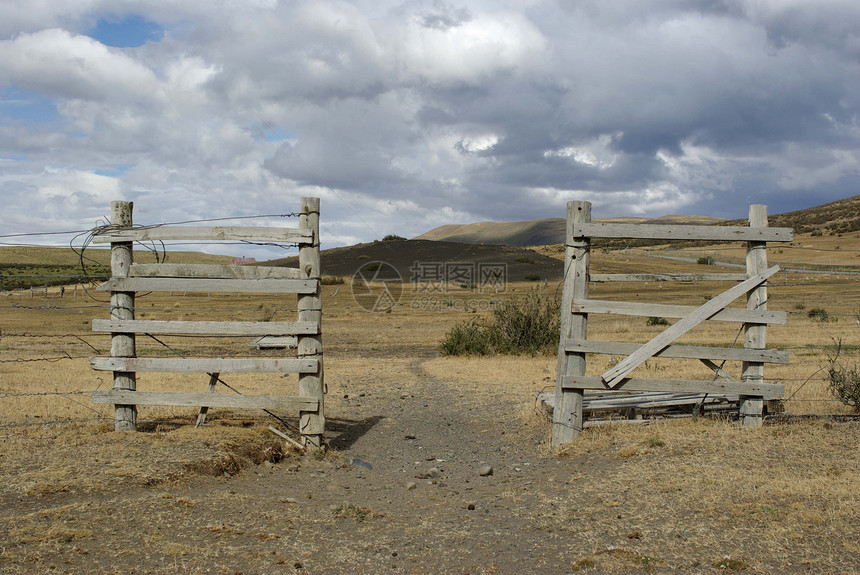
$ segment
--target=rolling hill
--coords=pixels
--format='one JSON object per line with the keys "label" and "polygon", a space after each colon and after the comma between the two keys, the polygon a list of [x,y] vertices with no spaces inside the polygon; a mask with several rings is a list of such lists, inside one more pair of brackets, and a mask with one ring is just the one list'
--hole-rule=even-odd
{"label": "rolling hill", "polygon": [[[565,218],[547,218],[542,219],[514,222],[484,222],[460,225],[444,225],[433,229],[414,238],[420,240],[448,241],[469,244],[498,244],[524,247],[565,243]],[[669,215],[656,218],[607,218],[594,220],[604,222],[658,224],[691,224],[708,225],[722,223],[723,219],[704,216]]]}

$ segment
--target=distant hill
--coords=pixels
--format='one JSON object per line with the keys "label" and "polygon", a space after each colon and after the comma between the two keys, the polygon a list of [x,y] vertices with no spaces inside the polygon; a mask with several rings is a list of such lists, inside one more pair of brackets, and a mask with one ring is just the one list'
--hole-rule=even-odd
{"label": "distant hill", "polygon": [[[768,224],[772,227],[788,227],[793,228],[796,234],[810,233],[834,235],[840,233],[846,233],[854,231],[860,231],[860,194],[852,197],[813,207],[781,214],[769,215]],[[736,220],[728,223],[734,225],[745,225],[747,220]]]}
{"label": "distant hill", "polygon": [[[484,222],[460,225],[444,225],[419,235],[414,239],[440,240],[471,244],[500,244],[512,246],[532,246],[558,244],[565,242],[565,228],[564,218],[549,218],[515,222]],[[860,195],[822,205],[786,213],[769,215],[769,225],[775,227],[792,227],[797,234],[810,233],[832,235],[860,230]],[[616,218],[594,219],[599,222],[659,224],[734,225],[746,225],[746,219],[732,220],[703,216],[669,215],[656,218]]]}
{"label": "distant hill", "polygon": [[[441,240],[469,244],[499,244],[511,246],[533,246],[565,243],[565,218],[549,218],[515,222],[484,222],[461,225],[446,225],[435,228],[414,238],[437,241]],[[709,225],[724,222],[721,218],[702,216],[669,215],[656,218],[607,218],[594,220],[604,222],[658,224],[690,224]]]}
{"label": "distant hill", "polygon": [[[321,252],[322,274],[351,277],[363,266],[377,262],[384,262],[394,267],[406,283],[413,277],[412,269],[415,262],[430,263],[463,263],[479,265],[500,263],[506,265],[508,282],[518,282],[526,280],[526,276],[540,276],[541,280],[560,281],[563,274],[562,260],[548,257],[526,248],[492,244],[481,244],[466,245],[458,242],[416,239],[412,240],[381,241],[325,250]],[[297,257],[293,257],[266,262],[265,265],[297,266]]]}

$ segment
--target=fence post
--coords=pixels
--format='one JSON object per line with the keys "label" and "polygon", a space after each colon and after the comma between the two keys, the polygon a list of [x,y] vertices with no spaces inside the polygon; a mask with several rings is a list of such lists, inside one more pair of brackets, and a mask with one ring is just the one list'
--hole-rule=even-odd
{"label": "fence post", "polygon": [[561,310],[561,323],[555,399],[555,406],[553,411],[552,442],[553,448],[557,448],[572,441],[580,435],[583,427],[582,405],[583,389],[563,389],[563,379],[565,375],[585,375],[585,353],[564,351],[567,339],[585,340],[587,332],[587,313],[572,313],[572,303],[576,300],[586,300],[588,296],[588,282],[590,251],[590,238],[574,239],[574,222],[591,222],[591,203],[583,201],[570,201],[567,205],[564,275]]}
{"label": "fence post", "polygon": [[[115,278],[127,278],[133,259],[133,242],[113,242],[111,246],[111,275]],[[134,292],[111,292],[111,320],[134,320]],[[113,333],[111,337],[111,357],[134,357],[136,354],[134,334]],[[133,405],[115,405],[115,431],[136,431],[137,406]],[[132,202],[114,201],[111,205],[111,225],[119,229],[132,227],[132,216],[133,206]],[[113,390],[134,390],[136,386],[136,374],[132,372],[118,372],[113,372],[114,381]]]}
{"label": "fence post", "polygon": [[[763,408],[763,397],[739,396],[740,404],[740,415],[743,426],[762,426]],[[751,277],[767,269],[767,259],[766,242],[750,241],[747,245],[747,254],[746,258],[747,276]],[[744,323],[744,329],[745,339],[744,348],[764,349],[766,345],[766,324],[756,324]],[[763,284],[747,294],[747,309],[761,311],[767,309],[767,287]],[[742,382],[762,383],[764,366],[763,362],[750,362],[745,361],[742,365]],[[749,207],[749,225],[751,227],[768,227],[767,209],[766,205],[754,204]]]}
{"label": "fence post", "polygon": [[[325,422],[324,413],[324,396],[321,321],[322,313],[321,290],[321,282],[317,281],[315,294],[298,294],[298,322],[309,321],[316,322],[320,327],[317,334],[305,335],[297,335],[297,354],[299,358],[312,358],[318,361],[317,373],[299,373],[299,395],[317,398],[319,403],[316,411],[300,411],[299,427],[303,443],[308,451],[319,451],[324,448],[323,439]],[[302,279],[319,279],[321,275],[320,258],[319,223],[320,198],[302,197],[300,203],[299,228],[312,231],[312,244],[302,244],[299,249],[299,268]]]}

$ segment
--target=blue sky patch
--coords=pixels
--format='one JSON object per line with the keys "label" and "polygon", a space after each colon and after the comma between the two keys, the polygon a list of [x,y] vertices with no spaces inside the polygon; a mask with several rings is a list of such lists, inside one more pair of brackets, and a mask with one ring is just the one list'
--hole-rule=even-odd
{"label": "blue sky patch", "polygon": [[114,16],[109,16],[98,20],[95,29],[90,32],[89,36],[105,45],[122,48],[140,46],[149,41],[159,41],[164,33],[164,27],[139,15],[129,15],[124,17]]}
{"label": "blue sky patch", "polygon": [[52,99],[41,94],[30,92],[13,86],[5,88],[0,88],[0,119],[7,119],[39,123],[52,123],[61,121],[62,117],[57,110],[56,102]]}

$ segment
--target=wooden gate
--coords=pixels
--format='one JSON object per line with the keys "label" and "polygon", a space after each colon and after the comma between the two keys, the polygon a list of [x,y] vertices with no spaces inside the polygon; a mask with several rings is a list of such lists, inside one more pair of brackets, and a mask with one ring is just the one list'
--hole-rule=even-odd
{"label": "wooden gate", "polygon": [[[93,243],[111,243],[111,279],[97,289],[111,292],[111,316],[109,320],[93,320],[93,331],[111,333],[111,357],[95,357],[90,360],[93,369],[113,372],[113,390],[92,392],[94,403],[115,404],[115,430],[136,430],[137,405],[199,406],[198,425],[202,423],[209,407],[267,409],[298,412],[302,442],[310,450],[322,449],[324,426],[324,396],[321,324],[319,216],[319,198],[301,198],[297,228],[263,227],[210,227],[167,225],[137,228],[132,225],[132,204],[128,202],[111,202],[111,225],[94,236]],[[163,321],[135,319],[135,295],[139,292],[178,292],[194,293],[242,293],[297,294],[297,320],[289,322],[195,321]],[[133,244],[137,241],[169,241],[238,241],[296,243],[299,247],[299,265],[298,269],[275,267],[133,263]],[[228,358],[136,357],[135,334],[232,337],[272,337],[295,336],[297,341],[297,357],[279,358]],[[253,396],[215,393],[221,373],[298,373],[298,396],[266,395]],[[203,372],[209,375],[207,393],[144,392],[136,389],[137,372]]]}
{"label": "wooden gate", "polygon": [[[788,353],[766,349],[766,325],[786,323],[786,312],[768,311],[766,282],[780,267],[767,267],[766,243],[792,241],[792,229],[767,227],[766,206],[751,205],[748,227],[686,225],[619,224],[591,222],[591,202],[573,201],[568,203],[561,325],[552,436],[554,448],[568,443],[579,435],[583,427],[583,391],[587,389],[695,393],[727,393],[740,395],[740,413],[745,425],[761,425],[764,400],[783,395],[783,385],[763,383],[764,363],[788,363]],[[673,241],[743,241],[747,243],[746,274],[589,274],[591,242],[595,238]],[[736,281],[741,282],[698,307],[667,304],[589,300],[589,281],[631,281]],[[588,340],[587,334],[588,314],[604,314],[680,318],[675,324],[645,344]],[[630,377],[631,372],[655,355],[664,358],[698,359],[714,372],[714,378],[706,380],[656,379]],[[743,323],[744,348],[677,345],[672,343],[702,321],[727,321]],[[588,353],[622,355],[627,356],[602,375],[586,375],[586,357]],[[741,381],[735,380],[717,365],[716,361],[742,361]],[[746,293],[746,309],[732,309],[725,307]]]}

